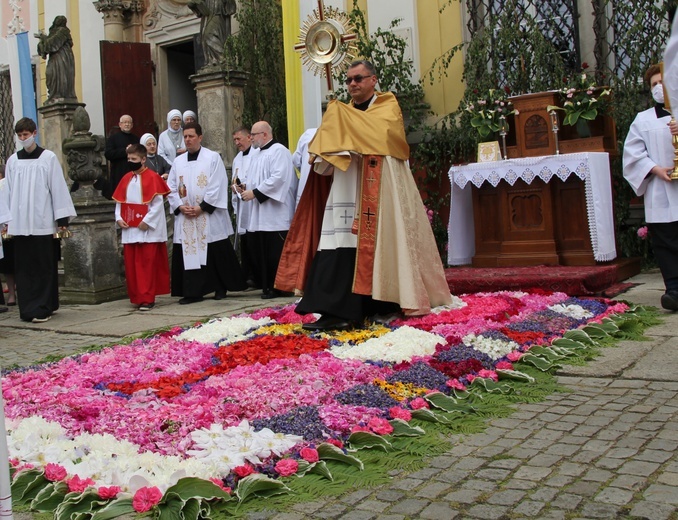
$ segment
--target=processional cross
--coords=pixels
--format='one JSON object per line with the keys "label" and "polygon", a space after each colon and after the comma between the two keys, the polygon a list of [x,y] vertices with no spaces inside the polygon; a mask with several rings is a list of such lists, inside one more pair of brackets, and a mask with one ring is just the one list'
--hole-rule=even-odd
{"label": "processional cross", "polygon": [[311,13],[303,24],[300,33],[298,43],[294,46],[295,50],[301,52],[303,64],[316,75],[326,76],[330,98],[333,94],[333,75],[347,69],[349,64],[354,60],[357,52],[357,42],[358,36],[347,14],[333,7],[324,7],[324,0],[318,0],[318,8]]}

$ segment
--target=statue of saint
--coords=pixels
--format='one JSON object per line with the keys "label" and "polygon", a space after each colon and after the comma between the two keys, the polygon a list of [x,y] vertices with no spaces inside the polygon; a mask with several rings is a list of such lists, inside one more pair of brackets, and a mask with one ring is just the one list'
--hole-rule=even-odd
{"label": "statue of saint", "polygon": [[224,46],[226,39],[231,33],[231,17],[236,11],[236,4],[235,0],[192,0],[188,3],[188,7],[201,19],[201,43],[206,66],[218,65],[223,57],[224,51]]}
{"label": "statue of saint", "polygon": [[56,16],[48,34],[41,32],[34,35],[40,40],[37,46],[37,51],[44,60],[49,57],[46,68],[46,83],[48,91],[47,103],[52,103],[62,99],[67,100],[77,100],[75,89],[75,61],[72,49],[73,43],[70,30],[67,26],[66,16]]}

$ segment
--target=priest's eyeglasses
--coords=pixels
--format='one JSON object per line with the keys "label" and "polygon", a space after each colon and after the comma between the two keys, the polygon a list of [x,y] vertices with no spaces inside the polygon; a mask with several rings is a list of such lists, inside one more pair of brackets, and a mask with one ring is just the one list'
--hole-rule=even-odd
{"label": "priest's eyeglasses", "polygon": [[353,82],[357,83],[361,83],[364,79],[371,77],[371,76],[356,75],[351,77],[346,77],[345,84],[349,85]]}

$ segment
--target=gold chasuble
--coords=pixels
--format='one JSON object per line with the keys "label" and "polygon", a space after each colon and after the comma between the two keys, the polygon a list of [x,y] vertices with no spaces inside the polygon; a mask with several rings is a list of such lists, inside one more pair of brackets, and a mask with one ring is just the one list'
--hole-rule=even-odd
{"label": "gold chasuble", "polygon": [[[353,293],[369,295],[378,300],[398,303],[405,313],[411,315],[428,313],[432,307],[452,303],[442,264],[424,206],[408,165],[409,153],[401,110],[394,95],[390,93],[378,93],[376,99],[365,112],[335,100],[329,104],[321,125],[309,147],[309,154],[321,157],[335,167],[334,175],[340,175],[348,169],[351,162],[349,152],[362,158],[359,181],[360,191],[357,201],[353,232],[357,234],[357,251],[353,285]],[[290,228],[278,269],[275,286],[282,291],[304,290],[310,265],[319,243],[323,214],[332,178],[311,172]]]}

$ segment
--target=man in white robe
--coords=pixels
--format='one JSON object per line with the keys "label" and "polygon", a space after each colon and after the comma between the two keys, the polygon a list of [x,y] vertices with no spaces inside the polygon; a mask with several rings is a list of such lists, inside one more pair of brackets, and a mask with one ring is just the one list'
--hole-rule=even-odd
{"label": "man in white robe", "polygon": [[252,256],[262,289],[262,299],[276,298],[282,294],[274,288],[274,282],[283,247],[294,213],[298,180],[293,166],[291,154],[287,148],[273,139],[271,126],[265,120],[254,124],[251,132],[253,146],[258,150],[250,165],[246,189],[241,192],[241,200],[250,205],[247,227],[248,241],[252,246]]}
{"label": "man in white robe", "polygon": [[249,128],[240,127],[233,132],[233,140],[238,152],[232,163],[232,205],[234,209],[236,224],[236,250],[240,250],[241,266],[248,286],[255,288],[260,288],[259,276],[253,267],[254,263],[250,241],[246,231],[249,219],[249,213],[252,205],[241,201],[241,192],[245,190],[248,185],[248,176],[252,159],[258,150],[252,147],[252,139]]}
{"label": "man in white robe", "polygon": [[214,299],[224,299],[227,290],[238,291],[246,288],[238,260],[229,238],[234,233],[228,209],[229,183],[223,162],[219,154],[201,146],[202,138],[202,127],[197,123],[188,123],[183,130],[187,153],[178,156],[173,163],[167,182],[171,191],[168,197],[171,211],[175,214],[173,255],[172,260],[172,296],[181,296],[179,304],[189,304],[202,301],[205,294],[214,292]]}
{"label": "man in white robe", "polygon": [[309,173],[311,170],[311,165],[309,162],[309,155],[308,148],[309,144],[314,137],[317,131],[317,128],[309,128],[300,137],[298,141],[296,150],[293,154],[293,164],[299,171],[299,182],[297,190],[296,203],[298,205],[300,199],[307,181]]}
{"label": "man in white robe", "polygon": [[623,175],[632,187],[637,196],[644,196],[645,217],[650,233],[653,249],[667,290],[661,298],[661,304],[663,308],[674,311],[678,310],[678,182],[672,181],[669,177],[673,170],[674,149],[672,141],[678,134],[678,124],[668,125],[671,119],[670,115],[664,108],[662,76],[658,65],[653,65],[647,71],[645,77],[651,89],[656,105],[638,114],[631,125],[624,145],[623,164]]}
{"label": "man in white robe", "polygon": [[70,218],[76,214],[64,176],[63,171],[55,154],[38,146],[34,141],[38,131],[35,122],[28,118],[22,118],[14,126],[22,148],[10,157],[6,166],[7,191],[11,220],[8,225],[8,234],[13,236],[15,253],[15,274],[21,320],[39,323],[47,321],[59,307],[58,292],[58,275],[59,243],[53,236],[57,231],[67,229]]}

